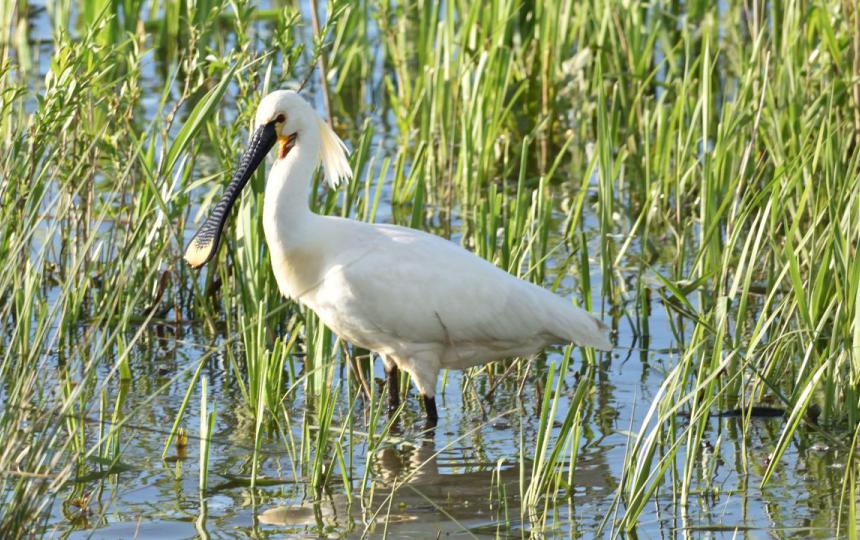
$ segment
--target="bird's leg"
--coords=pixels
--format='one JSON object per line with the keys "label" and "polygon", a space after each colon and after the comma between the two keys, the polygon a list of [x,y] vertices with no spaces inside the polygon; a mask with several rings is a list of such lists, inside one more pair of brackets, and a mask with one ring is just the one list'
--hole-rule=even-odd
{"label": "bird's leg", "polygon": [[422,396],[427,416],[426,421],[427,427],[431,428],[435,427],[438,422],[438,415],[436,406],[435,397],[427,396],[426,394],[422,394]]}
{"label": "bird's leg", "polygon": [[399,371],[396,365],[392,365],[391,367],[386,369],[389,396],[388,403],[389,413],[393,412],[400,406],[399,383]]}

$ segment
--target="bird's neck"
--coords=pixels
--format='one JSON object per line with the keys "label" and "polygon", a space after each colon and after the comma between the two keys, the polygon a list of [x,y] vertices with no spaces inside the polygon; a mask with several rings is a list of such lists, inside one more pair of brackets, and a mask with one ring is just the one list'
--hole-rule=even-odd
{"label": "bird's neck", "polygon": [[304,231],[316,216],[310,210],[309,203],[313,174],[319,163],[319,135],[312,133],[304,133],[299,135],[294,146],[284,158],[277,159],[269,173],[265,191],[264,208],[264,226],[267,242],[272,251],[287,252],[293,245],[309,240]]}

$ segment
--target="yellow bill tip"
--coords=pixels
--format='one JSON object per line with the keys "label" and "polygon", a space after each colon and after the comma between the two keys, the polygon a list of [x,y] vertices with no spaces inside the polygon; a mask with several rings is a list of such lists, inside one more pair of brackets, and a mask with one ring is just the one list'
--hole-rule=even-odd
{"label": "yellow bill tip", "polygon": [[201,247],[193,240],[189,245],[184,255],[185,260],[193,269],[199,269],[208,261],[211,250],[211,243]]}

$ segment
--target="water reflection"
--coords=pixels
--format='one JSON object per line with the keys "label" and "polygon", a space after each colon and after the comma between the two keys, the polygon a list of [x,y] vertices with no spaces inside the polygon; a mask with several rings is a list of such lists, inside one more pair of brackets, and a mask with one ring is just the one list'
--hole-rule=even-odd
{"label": "water reflection", "polygon": [[[341,492],[317,501],[269,507],[258,514],[257,521],[281,533],[316,531],[347,530],[354,536],[385,534],[392,538],[434,538],[440,535],[469,533],[480,538],[519,537],[524,527],[523,510],[520,503],[520,482],[529,483],[532,463],[506,459],[491,462],[475,459],[472,447],[446,445],[438,446],[435,435],[412,443],[386,447],[376,452],[372,465],[373,479],[364,491],[354,489],[352,500]],[[596,496],[603,497],[611,491],[613,483],[608,466],[599,459],[585,457],[577,468],[574,495],[565,503],[586,503]],[[570,507],[558,508],[561,513],[569,513]]]}

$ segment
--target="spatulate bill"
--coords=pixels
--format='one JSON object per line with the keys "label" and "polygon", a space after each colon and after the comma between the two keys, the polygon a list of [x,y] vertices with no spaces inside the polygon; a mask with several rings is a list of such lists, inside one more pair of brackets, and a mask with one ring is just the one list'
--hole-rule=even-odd
{"label": "spatulate bill", "polygon": [[248,148],[242,157],[231,179],[220,200],[192,239],[187,248],[184,257],[187,263],[193,268],[197,269],[206,264],[217,252],[225,223],[232,207],[250,178],[259,165],[263,162],[267,154],[277,140],[277,133],[274,122],[261,125],[253,134]]}

